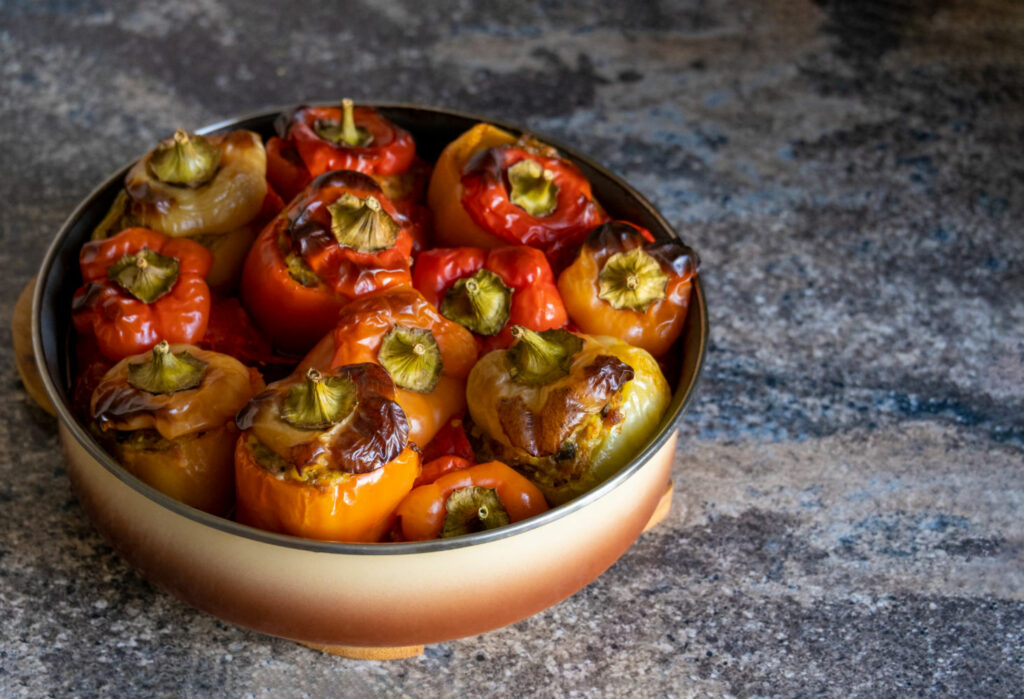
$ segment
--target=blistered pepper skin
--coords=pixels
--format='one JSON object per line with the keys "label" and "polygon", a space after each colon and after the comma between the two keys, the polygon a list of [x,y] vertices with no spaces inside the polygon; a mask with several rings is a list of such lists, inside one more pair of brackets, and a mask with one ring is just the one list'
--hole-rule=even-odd
{"label": "blistered pepper skin", "polygon": [[[699,262],[691,249],[677,242],[655,242],[649,233],[628,223],[615,221],[604,225],[590,234],[574,260],[558,277],[558,287],[571,319],[584,332],[596,335],[609,335],[646,350],[656,357],[664,356],[681,334],[689,303],[693,281]],[[663,298],[654,302],[643,311],[626,308],[617,309],[599,296],[599,274],[610,256],[642,247],[656,261],[667,278]]]}
{"label": "blistered pepper skin", "polygon": [[568,315],[559,293],[551,267],[541,251],[525,245],[495,247],[489,250],[468,247],[454,248],[435,248],[420,254],[413,272],[413,284],[429,302],[440,308],[446,293],[457,281],[471,276],[483,269],[494,272],[512,292],[508,321],[497,335],[489,338],[480,338],[482,351],[507,347],[513,342],[509,327],[519,325],[538,331],[564,327],[568,321]]}
{"label": "blistered pepper skin", "polygon": [[445,318],[413,288],[390,289],[355,301],[343,308],[333,332],[333,353],[329,366],[334,367],[363,362],[377,362],[383,337],[397,325],[430,330],[439,346],[443,362],[442,374],[436,386],[428,392],[423,393],[396,387],[396,400],[404,411],[409,422],[409,440],[424,448],[453,415],[460,414],[465,408],[465,379],[478,356],[471,332]]}
{"label": "blistered pepper skin", "polygon": [[[388,215],[397,218],[397,212],[372,179],[357,172],[339,171],[320,175],[272,221],[264,228],[249,254],[242,274],[241,297],[247,310],[261,330],[279,347],[288,352],[298,354],[306,352],[334,327],[338,312],[348,301],[383,289],[411,285],[409,262],[413,244],[409,229],[401,228],[393,245],[377,252],[362,252],[339,244],[332,235],[328,206],[348,193],[360,199],[373,196]],[[306,284],[294,278],[285,260],[289,253],[300,259],[311,275]]]}
{"label": "blistered pepper skin", "polygon": [[[265,387],[260,374],[229,356],[188,345],[171,345],[170,352],[187,352],[207,364],[203,379],[197,387],[168,394],[153,394],[129,385],[129,365],[145,362],[150,356],[146,354],[126,358],[107,371],[92,393],[90,412],[97,434],[118,462],[142,481],[171,497],[195,508],[221,516],[229,515],[235,500],[234,485],[233,446],[239,432],[234,422],[236,412]],[[136,443],[130,437],[147,433],[153,436]]]}
{"label": "blistered pepper skin", "polygon": [[[92,241],[83,246],[79,257],[84,284],[74,295],[72,303],[72,320],[78,332],[94,335],[100,350],[106,357],[115,361],[149,350],[162,340],[174,343],[196,343],[204,336],[209,319],[211,298],[205,275],[209,272],[213,259],[208,250],[191,240],[171,238],[147,229],[129,228],[109,239]],[[149,303],[133,296],[108,278],[108,269],[124,257],[133,255],[148,250],[178,261],[178,278],[169,292]]]}
{"label": "blistered pepper skin", "polygon": [[551,506],[563,503],[599,485],[636,455],[658,427],[670,400],[670,389],[655,359],[645,351],[608,336],[584,337],[583,348],[573,357],[568,375],[538,388],[518,384],[510,378],[505,349],[491,352],[477,363],[467,381],[467,409],[482,441],[482,457],[499,459],[525,474],[541,489]]}
{"label": "blistered pepper skin", "polygon": [[276,126],[280,136],[293,144],[309,172],[314,177],[333,170],[351,170],[370,175],[398,175],[408,171],[415,157],[415,145],[411,134],[388,120],[373,108],[360,106],[353,109],[355,126],[369,133],[373,140],[366,146],[353,146],[334,144],[316,133],[316,123],[326,121],[341,122],[343,115],[340,107],[300,107],[281,116]]}

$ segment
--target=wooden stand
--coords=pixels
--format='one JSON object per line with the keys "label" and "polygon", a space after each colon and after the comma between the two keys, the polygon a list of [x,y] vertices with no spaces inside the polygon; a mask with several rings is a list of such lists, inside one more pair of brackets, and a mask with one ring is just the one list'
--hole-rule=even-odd
{"label": "wooden stand", "polygon": [[[34,278],[22,292],[17,301],[12,319],[12,334],[18,372],[28,394],[38,405],[52,415],[57,414],[45,391],[35,362],[31,338],[31,309],[35,283]],[[392,647],[368,647],[312,644],[304,643],[307,647],[326,653],[356,660],[392,660],[413,657],[422,654],[425,647],[421,645]],[[644,533],[659,524],[670,512],[674,487],[670,480],[666,490],[644,528]]]}

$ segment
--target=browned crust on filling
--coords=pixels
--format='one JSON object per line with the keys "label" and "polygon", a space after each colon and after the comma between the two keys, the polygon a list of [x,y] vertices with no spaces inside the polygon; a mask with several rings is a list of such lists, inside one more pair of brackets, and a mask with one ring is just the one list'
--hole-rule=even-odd
{"label": "browned crust on filling", "polygon": [[520,395],[500,399],[497,409],[500,421],[511,444],[534,457],[541,457],[555,454],[588,416],[600,413],[626,382],[634,378],[633,368],[614,356],[601,355],[583,369],[581,381],[552,390],[539,412],[531,410]]}

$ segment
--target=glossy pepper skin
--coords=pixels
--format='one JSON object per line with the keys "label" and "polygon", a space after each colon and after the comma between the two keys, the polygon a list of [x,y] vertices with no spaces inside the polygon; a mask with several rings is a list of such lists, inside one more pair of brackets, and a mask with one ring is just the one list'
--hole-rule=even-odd
{"label": "glossy pepper skin", "polygon": [[473,486],[494,489],[498,497],[508,514],[510,523],[521,521],[545,512],[549,509],[544,497],[540,490],[528,480],[505,464],[494,461],[452,471],[441,476],[431,483],[415,487],[403,500],[396,511],[404,539],[410,541],[440,538],[446,513],[446,501],[456,490]]}
{"label": "glossy pepper skin", "polygon": [[[149,350],[162,340],[174,343],[196,343],[204,336],[209,318],[211,298],[205,278],[212,264],[212,254],[201,245],[188,239],[171,238],[144,228],[129,228],[109,239],[85,243],[80,254],[80,264],[84,285],[75,293],[72,303],[72,319],[78,333],[94,335],[102,355],[115,361]],[[177,280],[169,291],[149,304],[135,297],[108,278],[108,270],[125,257],[136,255],[145,249],[176,260],[178,265]]]}
{"label": "glossy pepper skin", "polygon": [[342,367],[323,373],[321,379],[342,378],[355,386],[354,409],[339,421],[319,427],[298,427],[286,421],[287,402],[293,388],[310,379],[295,375],[274,383],[239,413],[236,421],[243,432],[235,446],[235,473],[237,496],[236,519],[244,524],[271,531],[320,540],[351,542],[376,542],[392,527],[394,507],[407,495],[420,472],[419,452],[409,446],[404,414],[394,401],[394,386],[383,369],[371,363]]}
{"label": "glossy pepper skin", "polygon": [[[527,141],[514,145],[497,147],[476,154],[464,168],[462,176],[462,204],[472,220],[482,229],[508,242],[529,245],[543,250],[554,268],[561,269],[589,231],[607,220],[607,216],[594,198],[588,181],[574,164],[558,156],[554,149]],[[553,172],[553,182],[558,188],[557,203],[553,212],[542,216],[533,216],[511,200],[508,183],[509,168],[526,159],[537,162],[543,170]]]}
{"label": "glossy pepper skin", "polygon": [[[470,246],[488,249],[510,244],[526,244],[542,250],[556,270],[561,269],[585,235],[608,217],[593,197],[589,183],[576,166],[557,155],[557,151],[526,137],[517,140],[512,134],[487,124],[478,124],[447,146],[435,166],[428,191],[428,202],[434,214],[434,231],[438,244],[447,247]],[[555,210],[542,215],[532,215],[510,199],[508,172],[511,167],[526,159],[534,161],[544,170],[550,171],[557,190]]]}
{"label": "glossy pepper skin", "polygon": [[[347,194],[362,200],[372,196],[389,216],[396,218],[395,208],[372,179],[357,172],[337,171],[319,176],[272,221],[260,233],[245,263],[240,290],[243,303],[255,322],[274,344],[285,351],[298,354],[306,352],[334,327],[339,310],[350,300],[380,290],[400,286],[411,286],[409,263],[413,237],[402,227],[391,247],[373,252],[366,252],[342,245],[332,235],[329,207]],[[301,273],[296,277],[295,265],[301,266]]]}
{"label": "glossy pepper skin", "polygon": [[482,352],[507,347],[513,342],[509,327],[519,325],[538,331],[566,326],[568,316],[557,287],[551,268],[542,252],[529,246],[517,245],[484,250],[477,248],[435,248],[420,254],[413,271],[413,284],[431,304],[440,308],[447,292],[457,281],[471,276],[484,269],[494,272],[512,292],[508,321],[495,336],[488,338],[480,337]]}
{"label": "glossy pepper skin", "polygon": [[281,115],[275,124],[278,135],[282,140],[293,144],[306,168],[313,177],[334,170],[352,170],[371,175],[397,175],[408,171],[415,157],[415,144],[410,133],[399,127],[372,108],[363,106],[353,108],[355,126],[369,133],[371,140],[366,145],[352,146],[333,142],[321,137],[317,132],[317,124],[325,122],[338,124],[344,119],[341,107],[321,107],[301,106]]}
{"label": "glossy pepper skin", "polygon": [[506,240],[484,230],[477,225],[462,206],[462,172],[466,165],[475,154],[492,147],[516,143],[516,136],[490,124],[480,123],[470,129],[446,146],[435,164],[430,180],[427,193],[427,203],[433,215],[435,237],[438,245],[449,247],[469,246],[486,249],[507,245]]}
{"label": "glossy pepper skin", "polygon": [[[583,332],[595,335],[609,335],[646,350],[656,357],[664,356],[681,333],[689,303],[692,285],[699,263],[695,251],[676,241],[655,242],[649,232],[625,222],[613,221],[599,227],[589,235],[574,261],[559,275],[558,286],[570,317]],[[613,255],[627,252],[640,248],[654,259],[667,281],[660,298],[641,311],[628,308],[616,308],[599,296],[599,277],[604,266]]]}
{"label": "glossy pepper skin", "polygon": [[243,365],[232,357],[186,345],[170,345],[171,353],[187,352],[207,365],[201,383],[193,388],[166,394],[156,394],[134,387],[129,381],[130,366],[149,361],[150,352],[125,358],[109,370],[98,383],[91,397],[91,415],[95,431],[119,463],[141,480],[167,495],[195,508],[221,516],[228,516],[234,503],[233,446],[239,433],[233,417],[255,395],[263,390],[263,382],[258,372]]}
{"label": "glossy pepper skin", "polygon": [[[395,386],[395,400],[402,408],[409,423],[409,440],[421,447],[426,446],[453,415],[460,414],[465,410],[465,380],[477,359],[477,349],[471,333],[461,326],[445,318],[413,288],[395,288],[358,299],[345,306],[340,313],[332,335],[333,349],[328,366],[334,367],[365,362],[380,363],[378,357],[384,337],[396,326],[426,329],[431,332],[438,345],[442,360],[441,374],[434,389],[424,393]],[[304,361],[303,366],[312,365]]]}
{"label": "glossy pepper skin", "polygon": [[611,337],[579,335],[583,347],[573,355],[565,375],[539,387],[517,384],[510,371],[509,350],[497,350],[481,358],[467,380],[467,405],[479,443],[477,456],[500,460],[519,470],[540,488],[551,505],[558,505],[588,491],[612,475],[641,449],[657,427],[670,401],[670,389],[656,361],[645,351]]}
{"label": "glossy pepper skin", "polygon": [[214,261],[206,281],[212,288],[225,292],[234,291],[247,252],[264,221],[262,217],[268,208],[272,208],[277,197],[269,190],[266,179],[267,161],[262,139],[254,132],[243,129],[200,137],[219,152],[218,166],[207,179],[188,185],[164,182],[155,174],[151,163],[160,145],[137,162],[125,177],[125,188],[115,201],[107,215],[93,233],[94,240],[107,238],[129,227],[145,227],[172,237],[189,237],[204,245],[213,253]]}

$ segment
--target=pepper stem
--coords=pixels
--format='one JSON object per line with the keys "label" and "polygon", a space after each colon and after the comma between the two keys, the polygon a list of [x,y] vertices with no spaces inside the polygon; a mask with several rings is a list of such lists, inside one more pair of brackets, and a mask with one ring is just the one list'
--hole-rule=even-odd
{"label": "pepper stem", "polygon": [[439,381],[443,368],[442,356],[435,338],[429,329],[396,325],[383,337],[377,357],[380,363],[388,372],[397,386],[409,390],[422,393],[428,393],[434,389]]}
{"label": "pepper stem", "polygon": [[319,121],[314,125],[314,130],[320,137],[337,145],[346,145],[350,147],[367,147],[373,142],[373,136],[369,131],[355,124],[353,99],[345,98],[341,101],[342,111],[342,123],[327,120]]}
{"label": "pepper stem", "polygon": [[444,504],[446,513],[442,527],[441,538],[448,538],[496,528],[509,524],[510,518],[495,489],[478,486],[468,486],[453,491]]}
{"label": "pepper stem", "polygon": [[537,161],[527,158],[511,166],[507,172],[511,189],[509,199],[533,217],[543,217],[551,214],[557,208],[559,187],[554,183],[555,173],[549,169],[545,169]]}
{"label": "pepper stem", "polygon": [[627,309],[643,313],[654,303],[665,298],[669,276],[662,270],[658,261],[640,247],[631,250],[614,254],[607,259],[598,276],[598,296],[617,310]]}
{"label": "pepper stem", "polygon": [[510,378],[517,383],[534,387],[543,386],[569,374],[573,357],[583,348],[583,340],[579,336],[562,329],[553,329],[537,332],[516,324],[510,331],[516,343],[506,352]]}
{"label": "pepper stem", "polygon": [[317,369],[311,368],[306,372],[305,382],[292,386],[282,408],[282,418],[286,423],[301,429],[318,430],[327,428],[345,419],[355,409],[357,401],[357,388],[354,381],[348,376],[332,376],[324,377]]}
{"label": "pepper stem", "polygon": [[501,278],[491,270],[481,269],[470,277],[458,280],[446,293],[439,310],[447,318],[462,325],[473,332],[486,336],[492,336],[500,332],[509,319],[511,299],[514,291],[504,284]]}
{"label": "pepper stem", "polygon": [[168,341],[161,341],[154,347],[148,360],[128,365],[128,384],[136,388],[154,394],[168,394],[197,387],[202,382],[208,363],[195,357],[187,350],[175,354],[170,352],[170,347]]}
{"label": "pepper stem", "polygon": [[327,208],[331,216],[331,230],[338,244],[362,252],[376,252],[392,247],[398,238],[401,228],[382,206],[379,200],[373,195],[367,195],[364,199],[360,199],[350,192],[346,192]]}
{"label": "pepper stem", "polygon": [[162,255],[145,247],[134,254],[124,255],[107,269],[108,278],[122,289],[144,303],[152,303],[171,291],[179,277],[179,264],[176,258]]}
{"label": "pepper stem", "polygon": [[219,165],[221,154],[221,150],[201,135],[191,135],[179,127],[171,138],[160,142],[149,157],[149,167],[155,177],[163,182],[196,188],[208,182],[215,174]]}

